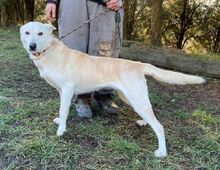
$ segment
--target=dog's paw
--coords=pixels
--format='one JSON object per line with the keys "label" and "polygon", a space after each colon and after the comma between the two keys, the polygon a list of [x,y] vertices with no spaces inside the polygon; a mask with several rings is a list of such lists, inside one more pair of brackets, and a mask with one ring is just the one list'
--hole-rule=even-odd
{"label": "dog's paw", "polygon": [[66,127],[64,126],[59,126],[57,132],[57,136],[62,136],[66,130]]}
{"label": "dog's paw", "polygon": [[144,126],[148,124],[143,120],[137,120],[136,123],[140,126]]}
{"label": "dog's paw", "polygon": [[165,150],[161,149],[157,149],[154,154],[156,156],[154,157],[162,158],[167,156],[166,148]]}
{"label": "dog's paw", "polygon": [[57,118],[53,119],[53,122],[57,124],[58,126],[60,123],[60,118],[56,117]]}

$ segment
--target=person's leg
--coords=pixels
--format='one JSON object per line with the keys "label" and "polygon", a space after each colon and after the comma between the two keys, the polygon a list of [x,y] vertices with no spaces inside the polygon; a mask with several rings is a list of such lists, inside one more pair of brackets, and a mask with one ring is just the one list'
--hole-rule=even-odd
{"label": "person's leg", "polygon": [[[121,8],[118,12],[120,15],[120,21],[118,24],[115,19],[116,15],[115,11],[108,10],[106,7],[90,1],[88,1],[88,8],[89,18],[91,18],[97,15],[106,11],[107,12],[97,19],[92,21],[90,24],[89,39],[89,44],[88,53],[91,55],[99,56],[104,57],[112,57],[117,58],[119,55],[120,50],[121,46],[122,35],[123,17],[123,11]],[[97,92],[95,92],[94,97],[97,101],[98,105],[102,107],[105,111],[110,112],[117,112],[117,106],[112,102],[111,97],[113,96],[114,92],[111,90],[101,90]]]}
{"label": "person's leg", "polygon": [[[71,32],[72,30],[84,22],[88,20],[88,14],[87,9],[86,0],[61,0],[59,8],[58,24],[59,32],[59,37],[61,37],[67,33]],[[65,43],[63,44],[67,45],[70,48],[78,50],[85,53],[88,53],[89,28],[89,26],[87,23],[86,25],[85,25],[74,32],[70,34],[61,40]],[[76,111],[78,116],[82,118],[91,118],[92,116],[92,112],[89,105],[89,99],[90,95],[79,95],[75,107],[76,105]]]}
{"label": "person's leg", "polygon": [[[79,25],[88,20],[88,16],[86,4],[86,0],[61,0],[60,3],[59,7],[58,24],[59,37],[61,37],[67,33],[71,32],[71,31]],[[73,32],[61,40],[65,43],[63,44],[67,45],[70,48],[78,50],[82,52],[87,53],[88,51],[89,29],[88,23],[77,30]]]}
{"label": "person's leg", "polygon": [[119,9],[118,14],[119,12],[121,20],[120,18],[119,28],[115,20],[116,12],[114,11],[108,10],[106,7],[90,1],[87,1],[89,18],[91,18],[101,13],[105,12],[105,14],[104,14],[98,18],[90,22],[89,33],[89,39],[88,54],[97,56],[108,57],[112,57],[117,58],[119,55],[120,50],[121,46],[122,35],[123,23],[123,9]]}
{"label": "person's leg", "polygon": [[79,118],[85,118],[83,119],[87,118],[87,119],[92,117],[92,111],[90,106],[90,102],[91,94],[85,94],[78,96],[78,99],[75,105],[76,107],[76,111]]}

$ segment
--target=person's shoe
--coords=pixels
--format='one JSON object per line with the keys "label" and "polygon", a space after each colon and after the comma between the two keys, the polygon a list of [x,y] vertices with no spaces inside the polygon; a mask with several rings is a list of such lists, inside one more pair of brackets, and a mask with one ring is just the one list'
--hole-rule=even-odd
{"label": "person's shoe", "polygon": [[113,114],[118,112],[119,111],[119,107],[110,99],[106,99],[103,101],[98,101],[99,104],[104,111],[108,113],[113,113]]}
{"label": "person's shoe", "polygon": [[92,112],[94,116],[97,115],[101,115],[103,112],[103,110],[101,106],[96,99],[93,98],[91,101],[91,106]]}
{"label": "person's shoe", "polygon": [[77,102],[77,104],[75,104],[76,110],[76,112],[79,118],[83,119],[87,119],[92,118],[92,111],[89,105],[90,104],[85,103],[83,100],[79,99]]}

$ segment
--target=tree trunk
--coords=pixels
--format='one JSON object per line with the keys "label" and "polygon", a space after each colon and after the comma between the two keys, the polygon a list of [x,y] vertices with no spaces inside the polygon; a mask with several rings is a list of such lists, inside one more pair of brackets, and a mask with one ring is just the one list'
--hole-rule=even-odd
{"label": "tree trunk", "polygon": [[15,4],[15,11],[16,11],[15,15],[16,17],[15,22],[22,23],[23,25],[24,21],[24,13],[23,6],[24,8],[23,3],[23,1],[15,1],[14,6]]}
{"label": "tree trunk", "polygon": [[183,42],[186,30],[187,30],[186,28],[188,25],[188,18],[187,14],[188,16],[187,12],[188,0],[184,0],[186,1],[183,1],[183,7],[182,12],[180,16],[180,29],[178,34],[177,35],[177,39],[176,46],[178,49],[182,49],[183,47]]}
{"label": "tree trunk", "polygon": [[34,0],[8,0],[1,4],[0,9],[0,26],[7,26],[11,25],[22,24],[26,21],[32,21],[34,18]]}
{"label": "tree trunk", "polygon": [[185,32],[184,30],[181,30],[178,36],[177,43],[176,45],[178,49],[182,49],[183,47],[183,43]]}
{"label": "tree trunk", "polygon": [[220,53],[220,25],[217,30],[217,33],[216,38],[214,43],[213,52],[214,53]]}
{"label": "tree trunk", "polygon": [[151,45],[155,47],[160,47],[162,45],[161,40],[161,34],[162,18],[162,6],[163,0],[152,0],[151,18]]}
{"label": "tree trunk", "polygon": [[1,6],[0,9],[0,20],[1,18],[0,22],[0,26],[4,26],[4,27],[8,24],[6,23],[7,19],[6,8],[5,6]]}
{"label": "tree trunk", "polygon": [[135,18],[135,14],[137,7],[137,0],[133,0],[131,1],[124,1],[124,5],[123,3],[125,14],[124,13],[124,18],[123,35],[123,39],[130,40],[132,39],[132,35],[134,24]]}
{"label": "tree trunk", "polygon": [[128,1],[124,1],[123,8],[124,6],[124,15],[123,30],[123,39],[128,40],[129,32],[128,33],[129,18],[129,6]]}
{"label": "tree trunk", "polygon": [[26,13],[25,17],[27,21],[33,21],[34,19],[34,0],[24,0],[25,8],[26,6],[25,13]]}

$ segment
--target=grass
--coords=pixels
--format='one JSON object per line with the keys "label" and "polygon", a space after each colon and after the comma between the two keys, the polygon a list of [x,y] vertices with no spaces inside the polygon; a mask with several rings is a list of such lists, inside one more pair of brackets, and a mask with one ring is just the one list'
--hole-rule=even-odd
{"label": "grass", "polygon": [[32,63],[23,49],[19,39],[17,29],[0,29],[0,95],[8,98],[0,98],[0,169],[10,170],[11,169],[108,169],[141,170],[145,169],[162,170],[184,170],[190,169],[213,170],[219,169],[220,147],[220,135],[219,131],[220,125],[220,117],[219,94],[220,80],[208,79],[208,83],[204,85],[192,86],[173,86],[156,83],[150,79],[148,80],[151,101],[156,115],[162,124],[164,125],[169,155],[163,159],[158,159],[153,156],[154,152],[157,148],[157,141],[155,135],[150,127],[138,127],[135,122],[138,118],[134,111],[125,105],[116,97],[115,100],[121,108],[119,113],[115,115],[109,115],[103,114],[95,116],[93,119],[80,121],[74,120],[74,109],[73,105],[68,118],[67,131],[62,137],[56,137],[57,126],[52,121],[57,114],[59,107],[59,100],[57,92],[39,77],[37,70]]}
{"label": "grass", "polygon": [[206,60],[207,60],[219,63],[220,61],[220,54],[191,54],[190,56],[194,57],[195,58]]}

